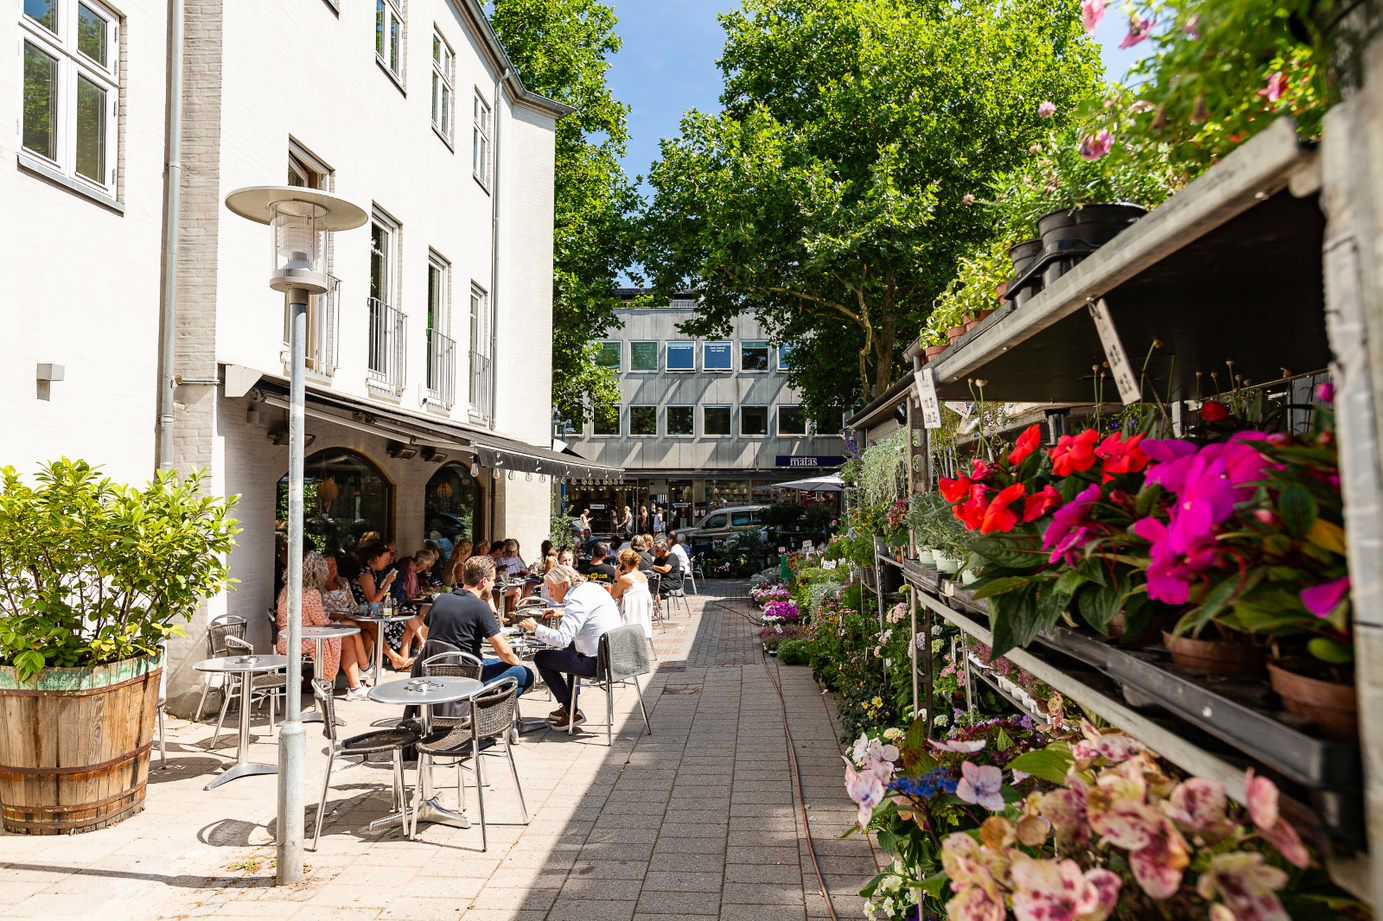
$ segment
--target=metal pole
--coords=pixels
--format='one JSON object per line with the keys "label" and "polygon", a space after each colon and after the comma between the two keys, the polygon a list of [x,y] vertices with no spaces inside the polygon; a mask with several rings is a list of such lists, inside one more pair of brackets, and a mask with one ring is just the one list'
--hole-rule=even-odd
{"label": "metal pole", "polygon": [[285,692],[285,718],[279,729],[277,880],[280,886],[300,882],[303,876],[304,808],[303,796],[305,739],[301,713],[301,677],[304,455],[304,400],[305,354],[308,292],[294,288],[290,293],[292,318],[290,408],[289,417],[288,602],[287,682]]}

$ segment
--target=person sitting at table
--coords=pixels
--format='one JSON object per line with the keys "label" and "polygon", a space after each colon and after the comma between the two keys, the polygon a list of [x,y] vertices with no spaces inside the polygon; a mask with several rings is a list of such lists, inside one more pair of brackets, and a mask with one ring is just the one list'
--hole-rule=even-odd
{"label": "person sitting at table", "polygon": [[[330,683],[335,681],[337,672],[344,666],[348,688],[345,699],[352,701],[365,699],[369,691],[361,683],[360,668],[368,664],[358,634],[342,639],[328,639],[322,642],[322,661],[316,659],[317,641],[302,640],[300,653],[312,656],[317,676]],[[320,553],[310,552],[303,558],[302,581],[302,626],[330,626],[332,622],[323,605],[323,592],[328,585],[329,569],[327,562]],[[276,648],[277,655],[288,655],[288,589],[286,585],[278,597],[276,617],[279,633]]]}
{"label": "person sitting at table", "polygon": [[572,568],[559,565],[546,577],[548,590],[555,603],[565,604],[561,619],[555,628],[542,625],[530,616],[519,623],[520,627],[553,648],[536,653],[534,664],[561,706],[548,715],[549,722],[558,730],[584,724],[585,716],[571,707],[572,691],[567,679],[568,675],[595,677],[600,637],[621,625],[622,619],[615,601],[603,587],[586,581]]}
{"label": "person sitting at table", "polygon": [[497,568],[511,578],[521,575],[527,567],[519,552],[519,542],[514,539],[509,539],[504,542],[503,554],[497,561]]}
{"label": "person sitting at table", "polygon": [[659,589],[660,595],[665,596],[673,589],[679,586],[683,571],[680,559],[672,553],[666,540],[660,536],[654,544],[654,561],[651,569],[662,577]]}
{"label": "person sitting at table", "polygon": [[550,539],[546,539],[541,544],[539,557],[531,568],[532,573],[539,575],[544,575],[546,571],[545,566],[546,559],[550,554],[555,553],[553,543]]}
{"label": "person sitting at table", "polygon": [[[397,562],[395,569],[401,576],[395,581],[392,592],[399,609],[418,607],[418,597],[431,587],[431,571],[439,554],[434,550],[423,548],[410,558],[406,557]],[[413,647],[416,643],[419,653],[425,646],[428,635],[425,613],[421,612],[404,624],[403,636],[400,642],[400,650],[404,657],[410,659],[414,658]]]}
{"label": "person sitting at table", "polygon": [[637,536],[631,547],[640,557],[641,563],[640,568],[646,571],[652,571],[654,562],[654,556],[652,552],[653,542],[651,535],[642,534]]}
{"label": "person sitting at table", "polygon": [[574,551],[570,548],[564,548],[558,552],[558,564],[572,568],[575,568],[575,556]]}
{"label": "person sitting at table", "polygon": [[692,572],[692,565],[690,556],[681,538],[675,530],[668,533],[668,544],[672,554],[676,556],[680,562],[682,571],[684,574]]}
{"label": "person sitting at table", "polygon": [[619,556],[618,578],[608,587],[612,598],[620,604],[621,614],[625,624],[638,623],[643,626],[645,635],[651,642],[653,638],[652,623],[653,601],[649,590],[647,577],[640,569],[640,559],[638,554],[631,550],[625,550]]}
{"label": "person sitting at table", "polygon": [[[429,618],[429,635],[431,639],[445,642],[483,661],[482,682],[491,684],[513,676],[518,682],[518,692],[521,696],[534,683],[534,674],[517,656],[504,638],[490,599],[496,573],[493,561],[486,556],[477,556],[467,561],[463,566],[461,591],[441,596],[434,602]],[[482,640],[488,641],[493,656],[483,656]]]}
{"label": "person sitting at table", "polygon": [[[382,603],[389,594],[399,572],[389,569],[393,552],[382,542],[361,546],[358,556],[363,568],[353,584],[353,590],[358,602],[371,605]],[[401,621],[383,623],[383,654],[395,671],[408,671],[413,663],[399,652],[406,628]]]}
{"label": "person sitting at table", "polygon": [[447,589],[460,588],[461,567],[472,554],[472,541],[462,539],[457,541],[452,553],[443,567],[443,584]]}
{"label": "person sitting at table", "polygon": [[609,544],[600,541],[594,548],[590,560],[585,564],[582,573],[588,581],[604,585],[609,585],[615,582],[617,577],[616,568],[608,561],[611,554]]}

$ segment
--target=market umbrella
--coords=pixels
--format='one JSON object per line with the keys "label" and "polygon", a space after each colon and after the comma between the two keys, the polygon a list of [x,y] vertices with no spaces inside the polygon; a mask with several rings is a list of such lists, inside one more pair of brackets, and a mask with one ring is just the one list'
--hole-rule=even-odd
{"label": "market umbrella", "polygon": [[808,478],[776,484],[778,488],[817,492],[841,492],[844,485],[840,475],[832,475]]}

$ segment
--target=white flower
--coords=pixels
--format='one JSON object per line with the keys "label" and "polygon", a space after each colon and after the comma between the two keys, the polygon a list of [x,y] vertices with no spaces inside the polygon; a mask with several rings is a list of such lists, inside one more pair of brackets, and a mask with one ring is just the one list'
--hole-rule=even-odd
{"label": "white flower", "polygon": [[895,742],[905,737],[905,733],[902,730],[896,727],[890,727],[884,731],[883,736],[885,739],[891,742]]}

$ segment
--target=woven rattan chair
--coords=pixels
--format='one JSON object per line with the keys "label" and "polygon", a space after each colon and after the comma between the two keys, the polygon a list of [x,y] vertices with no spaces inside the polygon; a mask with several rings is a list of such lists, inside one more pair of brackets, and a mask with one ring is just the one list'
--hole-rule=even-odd
{"label": "woven rattan chair", "polygon": [[316,850],[325,814],[325,804],[336,756],[359,756],[362,762],[371,754],[391,752],[393,767],[393,789],[394,805],[402,814],[404,829],[409,828],[402,753],[405,748],[418,742],[420,737],[416,728],[411,724],[359,734],[342,740],[338,739],[332,685],[319,678],[312,682],[314,695],[323,718],[323,733],[329,744],[329,757],[316,819],[312,848]]}
{"label": "woven rattan chair", "polygon": [[[417,745],[419,755],[418,780],[414,792],[415,804],[422,796],[422,781],[429,761],[435,757],[455,757],[458,761],[468,760],[473,764],[478,799],[483,851],[488,849],[483,772],[481,761],[482,755],[507,757],[520,803],[524,825],[528,824],[529,818],[510,740],[516,719],[518,682],[512,678],[504,678],[471,699],[472,718],[469,727],[456,728],[444,734],[437,733]],[[416,812],[410,837],[416,834]],[[482,752],[483,743],[488,749]]]}

